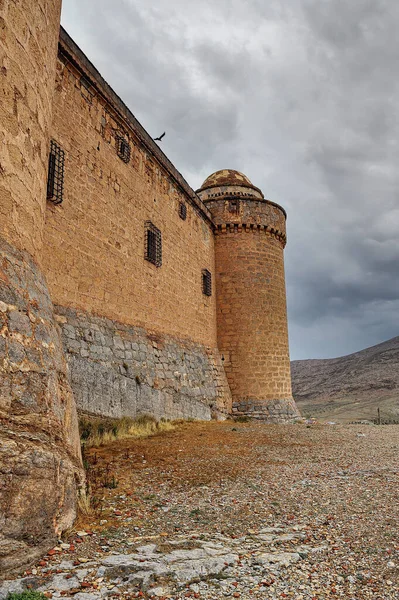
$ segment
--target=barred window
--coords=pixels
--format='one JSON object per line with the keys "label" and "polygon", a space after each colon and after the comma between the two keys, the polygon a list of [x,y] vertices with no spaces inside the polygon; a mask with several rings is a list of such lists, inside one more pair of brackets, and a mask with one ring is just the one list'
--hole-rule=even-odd
{"label": "barred window", "polygon": [[181,202],[179,204],[179,215],[182,220],[186,220],[187,216],[187,208],[185,203]]}
{"label": "barred window", "polygon": [[64,161],[65,153],[55,141],[51,140],[50,144],[50,148],[48,168],[47,193],[47,199],[53,203],[58,204],[62,203],[63,199],[64,173]]}
{"label": "barred window", "polygon": [[127,164],[130,160],[131,152],[131,148],[129,142],[119,135],[117,135],[116,138],[117,153],[120,158]]}
{"label": "barred window", "polygon": [[212,277],[210,271],[206,269],[205,268],[202,272],[202,288],[203,294],[207,296],[211,296],[212,294]]}
{"label": "barred window", "polygon": [[146,221],[145,226],[145,259],[154,264],[155,266],[160,267],[162,264],[162,237],[161,232],[151,221]]}

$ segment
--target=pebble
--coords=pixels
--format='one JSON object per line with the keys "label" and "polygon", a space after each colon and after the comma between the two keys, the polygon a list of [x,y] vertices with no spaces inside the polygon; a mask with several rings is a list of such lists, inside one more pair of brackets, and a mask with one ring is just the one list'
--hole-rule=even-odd
{"label": "pebble", "polygon": [[[137,461],[146,455],[146,466],[123,459],[123,449],[113,464],[119,484],[118,490],[97,489],[96,494],[103,499],[100,514],[80,526],[67,543],[62,543],[22,577],[0,584],[0,600],[4,600],[9,592],[33,587],[56,599],[97,600],[151,598],[219,600],[223,598],[290,600],[398,600],[399,512],[397,507],[399,428],[391,426],[367,429],[368,444],[359,444],[356,434],[364,432],[357,426],[271,426],[237,424],[234,434],[228,425],[193,424],[185,437],[178,433],[137,443]],[[96,461],[101,461],[102,450],[98,449]],[[135,457],[133,443],[128,454]]]}

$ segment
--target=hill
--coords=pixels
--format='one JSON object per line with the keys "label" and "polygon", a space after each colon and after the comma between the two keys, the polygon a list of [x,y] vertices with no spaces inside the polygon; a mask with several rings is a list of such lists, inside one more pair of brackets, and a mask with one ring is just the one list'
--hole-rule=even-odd
{"label": "hill", "polygon": [[399,419],[399,336],[380,344],[346,356],[332,359],[318,359],[291,361],[293,392],[294,397],[303,416],[311,416],[325,420],[346,421],[377,418],[377,408],[380,408],[382,419]]}

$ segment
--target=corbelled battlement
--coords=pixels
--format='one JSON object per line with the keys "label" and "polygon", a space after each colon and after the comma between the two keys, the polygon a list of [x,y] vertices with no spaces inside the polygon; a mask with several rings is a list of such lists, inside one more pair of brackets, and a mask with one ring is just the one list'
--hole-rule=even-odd
{"label": "corbelled battlement", "polygon": [[251,231],[260,230],[279,239],[285,246],[286,242],[286,212],[281,206],[264,198],[262,191],[253,185],[245,175],[236,171],[228,170],[223,170],[217,172],[206,179],[203,185],[196,193],[210,212],[215,228],[215,233],[224,233],[228,231]]}
{"label": "corbelled battlement", "polygon": [[261,200],[245,197],[243,198],[232,193],[216,199],[203,200],[211,213],[216,233],[231,231],[253,231],[260,230],[279,239],[284,246],[287,240],[286,235],[286,213],[280,206],[267,200]]}
{"label": "corbelled battlement", "polygon": [[240,233],[243,231],[248,233],[251,232],[263,232],[267,235],[273,236],[277,239],[282,243],[284,248],[286,244],[286,235],[282,232],[267,225],[254,224],[250,224],[224,223],[216,226],[214,234],[218,235],[226,233]]}

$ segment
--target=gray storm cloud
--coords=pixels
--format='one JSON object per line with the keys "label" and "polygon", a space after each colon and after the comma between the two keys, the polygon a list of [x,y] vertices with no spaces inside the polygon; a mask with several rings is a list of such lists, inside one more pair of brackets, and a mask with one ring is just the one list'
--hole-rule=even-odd
{"label": "gray storm cloud", "polygon": [[399,6],[391,0],[348,0],[234,1],[132,0],[64,0],[62,21],[64,26],[149,132],[154,135],[168,131],[162,147],[195,190],[210,173],[220,168],[234,168],[246,173],[267,197],[283,205],[288,211],[288,240],[286,262],[291,358],[329,357],[348,353],[398,335],[399,285],[399,196],[399,81],[396,74],[399,57]]}

